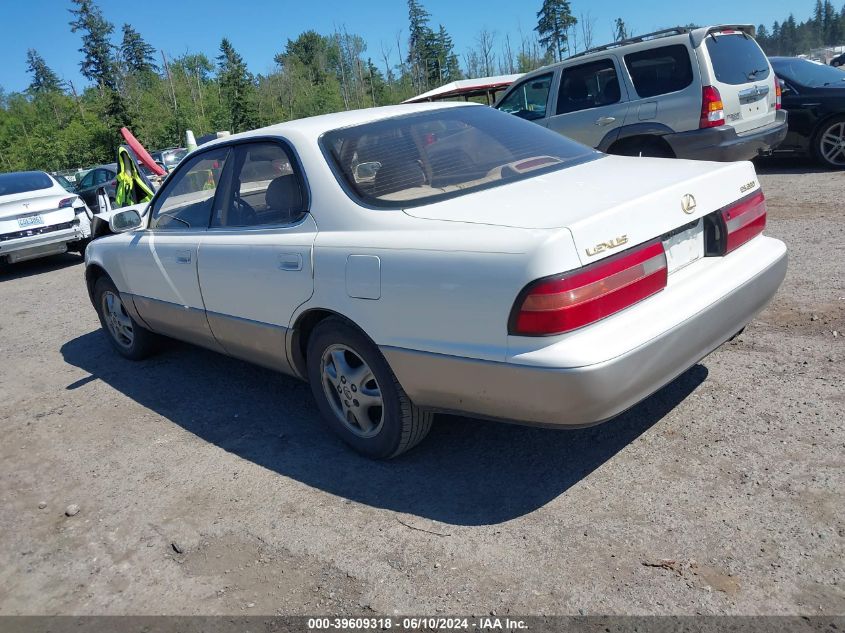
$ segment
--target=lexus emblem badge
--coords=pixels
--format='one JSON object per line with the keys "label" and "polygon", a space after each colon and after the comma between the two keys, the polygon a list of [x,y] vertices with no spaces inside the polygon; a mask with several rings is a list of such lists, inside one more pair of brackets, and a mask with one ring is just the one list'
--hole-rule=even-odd
{"label": "lexus emblem badge", "polygon": [[695,199],[692,194],[686,194],[682,197],[681,204],[682,210],[687,214],[691,214],[695,211],[697,204]]}

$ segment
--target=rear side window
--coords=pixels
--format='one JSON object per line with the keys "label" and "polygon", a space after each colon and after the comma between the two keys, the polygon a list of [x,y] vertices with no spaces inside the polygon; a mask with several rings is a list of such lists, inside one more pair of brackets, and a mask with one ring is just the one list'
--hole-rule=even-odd
{"label": "rear side window", "polygon": [[712,34],[707,36],[705,41],[717,81],[722,83],[734,85],[739,85],[768,78],[770,73],[768,61],[754,39],[741,33],[724,34]]}
{"label": "rear side window", "polygon": [[683,45],[671,45],[632,53],[625,56],[625,62],[637,93],[641,98],[646,98],[678,91],[684,89],[692,83],[693,79],[690,57],[687,47]]}
{"label": "rear side window", "polygon": [[215,211],[212,220],[212,227],[252,227],[290,224],[302,218],[305,211],[305,197],[302,184],[286,151],[280,144],[273,142],[257,142],[236,145],[234,159],[234,178],[231,197]]}
{"label": "rear side window", "polygon": [[563,70],[558,96],[556,114],[563,114],[613,104],[619,102],[621,98],[621,93],[618,78],[614,64],[611,60],[605,59],[577,66],[569,67]]}

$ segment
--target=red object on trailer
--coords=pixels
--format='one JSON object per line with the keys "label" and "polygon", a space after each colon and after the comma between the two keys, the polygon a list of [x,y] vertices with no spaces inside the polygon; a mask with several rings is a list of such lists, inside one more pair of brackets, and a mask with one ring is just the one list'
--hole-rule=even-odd
{"label": "red object on trailer", "polygon": [[129,146],[135,154],[140,162],[148,168],[155,174],[159,176],[166,176],[166,171],[159,166],[144,147],[126,127],[122,127],[120,131]]}

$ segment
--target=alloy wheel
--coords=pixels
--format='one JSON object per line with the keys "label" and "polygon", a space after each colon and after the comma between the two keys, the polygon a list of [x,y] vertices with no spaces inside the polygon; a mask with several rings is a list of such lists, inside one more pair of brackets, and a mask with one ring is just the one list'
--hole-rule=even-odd
{"label": "alloy wheel", "polygon": [[845,121],[840,121],[828,127],[822,134],[819,141],[819,150],[821,155],[825,161],[832,165],[839,166],[845,166]]}
{"label": "alloy wheel", "polygon": [[102,309],[104,320],[112,337],[121,347],[128,348],[132,346],[134,339],[134,333],[132,321],[125,309],[119,296],[111,291],[107,290],[102,295]]}
{"label": "alloy wheel", "polygon": [[361,356],[349,347],[336,343],[326,348],[321,357],[321,377],[324,393],[335,415],[349,431],[361,438],[368,438],[377,435],[383,426],[384,418],[384,404],[381,390],[373,372]]}

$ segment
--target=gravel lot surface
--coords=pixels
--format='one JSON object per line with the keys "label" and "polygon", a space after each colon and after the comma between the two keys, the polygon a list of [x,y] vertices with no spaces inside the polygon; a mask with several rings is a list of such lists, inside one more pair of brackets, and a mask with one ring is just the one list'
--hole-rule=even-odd
{"label": "gravel lot surface", "polygon": [[769,204],[769,232],[791,247],[790,273],[775,300],[743,333],[634,410],[602,426],[576,431],[541,430],[442,416],[422,446],[393,462],[375,463],[354,455],[324,430],[306,384],[180,343],[145,363],[130,364],[111,351],[88,301],[80,259],[70,255],[8,267],[0,276],[0,614],[490,614],[845,614],[845,444],[843,380],[845,329],[845,176],[797,163],[759,165]]}

